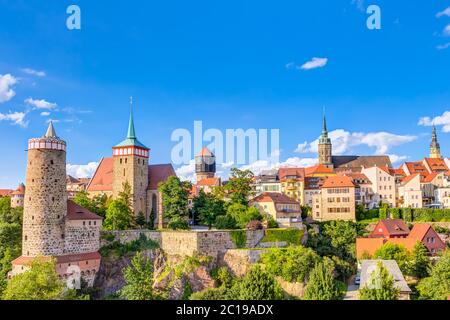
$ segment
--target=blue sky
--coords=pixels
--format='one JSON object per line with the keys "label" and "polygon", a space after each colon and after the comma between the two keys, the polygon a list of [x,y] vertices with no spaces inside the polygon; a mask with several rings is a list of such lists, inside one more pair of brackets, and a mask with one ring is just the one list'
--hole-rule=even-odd
{"label": "blue sky", "polygon": [[[326,106],[330,131],[341,154],[373,154],[382,152],[404,159],[415,160],[423,158],[428,152],[431,127],[418,124],[421,118],[428,117],[421,124],[437,123],[443,153],[449,157],[450,111],[450,26],[449,1],[323,1],[246,1],[242,0],[208,1],[55,1],[0,0],[0,147],[3,151],[0,160],[0,188],[15,187],[25,176],[27,138],[43,135],[48,119],[55,119],[57,133],[69,143],[68,160],[72,172],[85,173],[93,170],[87,164],[111,155],[111,147],[122,140],[126,132],[130,96],[134,97],[136,131],[141,141],[151,148],[151,163],[171,162],[171,150],[175,144],[169,138],[175,128],[192,129],[194,120],[202,120],[204,128],[280,128],[280,162],[309,164],[315,156],[313,143],[320,133],[322,108]],[[381,8],[382,30],[367,30],[365,7],[375,3]],[[73,3],[81,8],[82,30],[69,31],[66,27],[66,8]],[[324,66],[307,70],[299,68],[315,57],[327,60]],[[179,170],[181,176],[190,176],[192,164]]]}

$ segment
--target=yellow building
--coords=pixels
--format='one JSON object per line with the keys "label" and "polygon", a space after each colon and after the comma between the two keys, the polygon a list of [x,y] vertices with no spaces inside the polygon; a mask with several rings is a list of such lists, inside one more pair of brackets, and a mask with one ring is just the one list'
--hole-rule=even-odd
{"label": "yellow building", "polygon": [[281,192],[287,196],[298,201],[301,205],[305,205],[304,197],[304,193],[305,179],[304,181],[305,173],[305,168],[279,168],[279,177],[281,188]]}
{"label": "yellow building", "polygon": [[301,213],[302,213],[300,205],[297,201],[281,193],[276,193],[266,192],[259,195],[249,202],[250,204],[258,209],[263,215],[270,216],[277,221],[279,227],[284,227],[288,228],[295,227],[302,227],[302,222]]}

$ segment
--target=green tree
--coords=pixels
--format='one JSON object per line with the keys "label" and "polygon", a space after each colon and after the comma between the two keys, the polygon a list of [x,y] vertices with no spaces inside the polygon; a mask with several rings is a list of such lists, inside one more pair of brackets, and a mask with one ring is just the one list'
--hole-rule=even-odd
{"label": "green tree", "polygon": [[235,281],[232,287],[226,292],[226,298],[232,300],[279,300],[283,299],[283,291],[273,276],[267,272],[263,270],[260,266],[256,265],[242,278]]}
{"label": "green tree", "polygon": [[106,218],[104,222],[104,226],[103,226],[105,230],[126,230],[130,228],[132,224],[131,212],[129,207],[121,200],[113,200],[109,205],[106,214]]}
{"label": "green tree", "polygon": [[153,289],[153,264],[151,260],[144,257],[141,253],[137,253],[131,261],[131,265],[127,267],[124,271],[124,277],[126,284],[121,290],[120,293],[121,297],[128,300],[153,300],[157,299],[157,295],[155,293]]}
{"label": "green tree", "polygon": [[408,252],[404,246],[394,244],[387,242],[377,250],[375,252],[373,256],[374,259],[391,260],[395,260],[399,266],[400,269],[403,273],[408,274],[408,267],[409,256]]}
{"label": "green tree", "polygon": [[142,230],[146,224],[146,220],[144,215],[141,210],[136,218],[136,223]]}
{"label": "green tree", "polygon": [[47,261],[40,258],[35,258],[30,265],[30,269],[23,273],[14,276],[7,284],[3,294],[3,300],[57,300],[64,299],[67,292],[66,291],[64,283],[60,280],[56,270],[55,260]]}
{"label": "green tree", "polygon": [[222,230],[229,230],[236,229],[237,227],[237,223],[235,219],[232,216],[228,215],[221,215],[223,216],[218,216],[216,217],[214,225],[217,229]]}
{"label": "green tree", "polygon": [[201,190],[198,197],[194,199],[193,209],[197,215],[199,222],[208,226],[210,230],[215,222],[217,217],[225,215],[226,211],[225,210],[225,202],[221,199],[217,198],[214,194],[210,193],[206,194]]}
{"label": "green tree", "polygon": [[410,256],[409,269],[409,274],[415,277],[420,278],[424,278],[429,275],[429,271],[431,267],[430,260],[428,257],[428,252],[426,248],[421,241],[417,241]]}
{"label": "green tree", "polygon": [[424,279],[420,281],[418,286],[418,290],[422,299],[445,300],[450,296],[450,250],[446,249],[441,255],[438,261],[434,267],[432,267],[430,277]]}
{"label": "green tree", "polygon": [[244,205],[240,203],[234,203],[229,205],[227,209],[227,215],[233,217],[236,222],[238,227],[244,229],[250,221],[259,220],[257,221],[262,221],[263,217],[257,208],[253,207],[249,207]]}
{"label": "green tree", "polygon": [[285,280],[291,282],[305,282],[310,272],[314,267],[317,264],[322,260],[312,249],[301,246],[293,246],[286,248],[274,248],[263,254],[261,260],[265,267],[266,271],[275,276],[280,276]]}
{"label": "green tree", "polygon": [[87,209],[92,212],[104,218],[106,215],[106,211],[111,200],[106,194],[102,194],[94,196],[91,200],[87,191],[81,191],[76,194],[73,201],[82,207]]}
{"label": "green tree", "polygon": [[133,214],[132,205],[132,199],[133,201],[132,194],[132,190],[131,186],[128,181],[127,181],[122,184],[122,186],[123,188],[121,192],[119,192],[118,196],[118,200],[121,201],[129,207],[131,213],[132,212]]}
{"label": "green tree", "polygon": [[191,184],[188,182],[183,182],[177,177],[171,176],[164,182],[159,185],[159,190],[162,195],[162,202],[163,204],[165,217],[169,218],[169,224],[171,220],[176,220],[178,225],[178,221],[187,221],[189,215],[188,198],[191,187]]}
{"label": "green tree", "polygon": [[328,267],[323,263],[318,263],[311,272],[305,289],[304,300],[338,300],[343,296],[337,284],[337,281],[332,277],[333,270]]}
{"label": "green tree", "polygon": [[395,282],[393,277],[384,266],[382,262],[378,262],[376,268],[369,276],[367,281],[365,285],[359,292],[359,296],[360,300],[398,300],[399,296],[399,290],[395,286]]}
{"label": "green tree", "polygon": [[248,206],[248,201],[250,197],[254,194],[252,185],[253,181],[254,175],[250,170],[240,170],[236,168],[231,168],[230,178],[227,184],[223,186],[223,190],[226,196],[230,199],[232,203],[238,203],[243,205]]}

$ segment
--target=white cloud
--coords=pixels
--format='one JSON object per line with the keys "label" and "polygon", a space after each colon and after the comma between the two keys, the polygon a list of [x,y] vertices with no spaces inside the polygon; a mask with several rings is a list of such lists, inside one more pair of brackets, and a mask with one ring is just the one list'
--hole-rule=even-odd
{"label": "white cloud", "polygon": [[406,156],[402,156],[394,154],[389,154],[390,159],[393,165],[394,164],[400,163],[408,159],[410,157]]}
{"label": "white cloud", "polygon": [[444,10],[436,14],[436,17],[448,16],[450,17],[450,7],[449,7]]}
{"label": "white cloud", "polygon": [[76,178],[91,178],[95,172],[99,164],[98,162],[91,162],[85,165],[67,164],[66,166],[67,174],[68,174]]}
{"label": "white cloud", "polygon": [[175,170],[178,177],[182,180],[194,182],[195,180],[195,161],[194,159],[190,161],[189,164],[181,166]]}
{"label": "white cloud", "polygon": [[39,77],[45,77],[46,75],[47,74],[43,71],[39,71],[29,68],[22,68],[21,71],[27,74],[32,75]]}
{"label": "white cloud", "polygon": [[46,109],[51,110],[56,108],[57,106],[57,104],[48,102],[45,100],[44,99],[40,100],[29,98],[24,101],[25,103],[34,107],[37,109]]}
{"label": "white cloud", "polygon": [[[393,147],[414,141],[417,137],[409,135],[398,135],[386,132],[377,132],[369,133],[355,132],[353,133],[340,129],[329,132],[329,136],[333,144],[333,154],[340,155],[353,151],[353,149],[359,146],[367,146],[371,148],[375,148],[375,154],[381,155],[386,153]],[[306,142],[299,144],[295,152],[300,153],[318,153],[318,146],[319,138],[309,143]]]}
{"label": "white cloud", "polygon": [[450,42],[440,45],[439,44],[436,48],[439,50],[443,50],[449,48],[450,46]]}
{"label": "white cloud", "polygon": [[300,68],[300,69],[305,70],[309,70],[326,66],[327,62],[328,62],[328,58],[319,58],[315,57],[311,60],[303,64]]}
{"label": "white cloud", "polygon": [[14,90],[12,88],[18,81],[15,77],[10,74],[2,75],[0,73],[0,103],[6,102],[12,99],[16,94]]}
{"label": "white cloud", "polygon": [[440,116],[438,116],[434,118],[428,117],[423,117],[419,119],[418,125],[425,126],[432,126],[434,125],[439,126],[443,126],[443,131],[446,132],[450,132],[450,111],[446,111]]}
{"label": "white cloud", "polygon": [[443,33],[445,36],[450,36],[450,24],[449,24],[444,28]]}
{"label": "white cloud", "polygon": [[41,112],[40,115],[43,116],[49,116],[50,114],[50,112]]}
{"label": "white cloud", "polygon": [[0,121],[11,121],[13,125],[18,125],[22,127],[27,127],[28,123],[28,122],[23,121],[25,120],[26,113],[22,112],[12,112],[14,113],[4,114],[0,113]]}

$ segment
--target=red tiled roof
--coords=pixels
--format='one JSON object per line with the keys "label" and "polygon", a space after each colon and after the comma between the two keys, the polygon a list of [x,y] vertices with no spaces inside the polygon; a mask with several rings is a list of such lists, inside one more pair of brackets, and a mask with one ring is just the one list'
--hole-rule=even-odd
{"label": "red tiled roof", "polygon": [[422,162],[405,162],[405,164],[409,171],[411,175],[417,173],[421,174],[424,178],[428,173],[428,171]]}
{"label": "red tiled roof", "polygon": [[113,158],[111,157],[109,158],[103,158],[100,163],[95,172],[87,188],[87,191],[112,191],[113,173]]}
{"label": "red tiled roof", "polygon": [[288,204],[300,204],[296,200],[289,197],[281,193],[265,192],[260,195],[255,197],[252,201],[253,202],[270,202]]}
{"label": "red tiled roof", "polygon": [[400,176],[406,176],[406,174],[403,169],[400,168],[396,169],[392,169],[391,167],[390,172],[391,175]]}
{"label": "red tiled roof", "polygon": [[[97,252],[91,252],[89,253],[85,253],[69,255],[53,257],[54,258],[56,259],[56,263],[58,264],[63,263],[69,263],[90,260],[97,260],[101,259],[101,255]],[[37,257],[28,257],[22,256],[12,261],[13,266],[14,265],[26,265],[30,263],[34,260],[38,258]],[[40,259],[44,261],[49,261],[52,257],[48,256],[44,256],[46,257],[39,257],[39,260]]]}
{"label": "red tiled roof", "polygon": [[385,219],[380,221],[380,223],[384,225],[388,231],[389,235],[408,235],[410,231],[408,227],[404,221],[400,219]]}
{"label": "red tiled roof", "polygon": [[438,158],[425,158],[424,160],[428,165],[430,167],[432,172],[440,172],[449,170],[448,166],[446,164],[444,159]]}
{"label": "red tiled roof", "polygon": [[338,175],[342,176],[346,176],[350,177],[353,181],[355,184],[355,180],[359,180],[366,181],[369,183],[369,181],[368,177],[364,174],[355,172],[350,172],[352,173],[338,173]]}
{"label": "red tiled roof", "polygon": [[305,168],[280,168],[279,171],[279,179],[282,181],[286,180],[288,176],[289,177],[296,177],[295,179],[303,180],[305,176]]}
{"label": "red tiled roof", "polygon": [[12,193],[11,195],[24,195],[25,193],[25,186],[22,184],[20,184],[18,188],[13,192]]}
{"label": "red tiled roof", "polygon": [[[112,157],[108,158],[103,158],[100,163],[96,171],[87,188],[87,192],[94,191],[112,191],[113,173],[113,158]],[[157,190],[159,183],[166,180],[169,176],[175,176],[176,174],[171,164],[159,164],[155,165],[149,165],[148,168],[149,183],[148,190]]]}
{"label": "red tiled roof", "polygon": [[0,189],[0,197],[3,197],[10,196],[13,191],[14,190],[8,189]]}
{"label": "red tiled roof", "polygon": [[423,177],[421,182],[424,183],[429,183],[433,181],[439,173],[435,172],[428,174],[427,176]]}
{"label": "red tiled roof", "polygon": [[212,178],[207,178],[203,179],[198,182],[197,181],[197,186],[219,186],[220,184],[220,178],[216,177]]}
{"label": "red tiled roof", "polygon": [[355,185],[350,177],[346,176],[337,176],[335,177],[330,177],[326,179],[322,186],[322,188],[327,188],[346,187],[355,187]]}
{"label": "red tiled roof", "polygon": [[80,206],[74,202],[68,199],[67,204],[67,219],[70,220],[101,220],[103,219],[99,216]]}
{"label": "red tiled roof", "polygon": [[159,183],[162,182],[166,181],[170,176],[176,176],[176,174],[171,164],[159,164],[155,165],[149,165],[149,184],[148,189],[151,190],[157,190],[158,188]]}
{"label": "red tiled roof", "polygon": [[319,165],[321,164],[311,167],[305,168],[305,175],[308,176],[314,174],[332,174],[334,173],[333,169],[329,168],[324,165]]}

